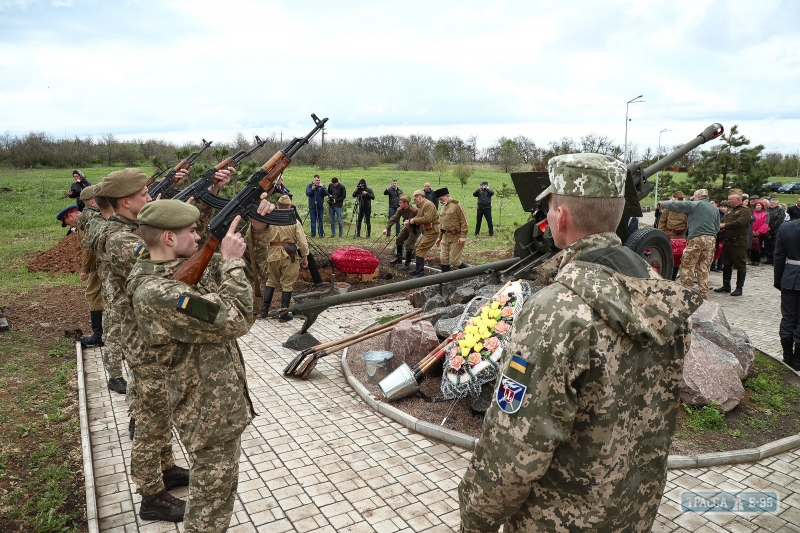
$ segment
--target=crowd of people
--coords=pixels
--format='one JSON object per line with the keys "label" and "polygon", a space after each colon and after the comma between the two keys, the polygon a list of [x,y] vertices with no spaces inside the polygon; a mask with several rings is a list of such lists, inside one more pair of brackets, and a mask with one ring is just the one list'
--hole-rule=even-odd
{"label": "crowd of people", "polygon": [[[689,317],[708,295],[708,274],[716,258],[721,264],[723,284],[714,291],[742,295],[748,262],[775,264],[775,287],[782,291],[781,341],[786,363],[800,371],[800,203],[786,211],[774,200],[755,199],[734,188],[719,206],[700,188],[687,200],[681,192],[662,202],[658,224],[672,239],[687,239],[680,271],[680,287],[659,277],[641,257],[622,245],[615,232],[624,208],[626,165],[600,154],[571,154],[552,158],[548,164],[551,185],[536,199],[547,204],[547,220],[555,245],[564,251],[552,284],[528,298],[517,321],[497,374],[504,401],[492,402],[475,453],[459,487],[463,531],[495,530],[502,524],[513,530],[558,529],[649,530],[656,515],[666,480],[666,459],[677,418],[682,362],[690,342]],[[84,346],[100,346],[110,390],[125,395],[130,414],[131,476],[142,498],[138,515],[144,520],[183,521],[185,531],[224,531],[230,522],[237,486],[242,432],[256,415],[247,384],[244,358],[235,340],[249,330],[257,316],[265,317],[276,290],[281,287],[281,308],[288,308],[300,267],[314,269],[309,242],[295,209],[288,224],[269,224],[252,217],[244,237],[235,218],[198,283],[193,286],[172,278],[195,252],[214,211],[210,205],[150,198],[147,174],[136,168],[112,171],[98,185],[82,185],[77,197],[84,205],[65,208],[56,218],[78,232],[82,248],[81,279],[85,281],[93,334],[80,338]],[[463,204],[453,199],[446,187],[431,191],[430,183],[408,195],[394,181],[384,190],[389,199],[388,221],[382,233],[388,237],[395,228],[396,264],[421,277],[427,253],[439,246],[442,272],[469,266],[461,260],[469,229]],[[328,201],[331,236],[342,233],[342,209],[347,189],[334,177],[326,188],[316,175],[307,188],[312,237],[324,237],[324,202]],[[278,179],[274,205],[264,193],[256,211],[261,217],[294,208],[291,193]],[[370,236],[370,210],[376,195],[362,178],[352,193]],[[478,235],[483,217],[492,236],[491,191],[485,181],[475,193],[480,211],[474,234]],[[174,426],[189,455],[189,470],[175,464],[171,439]],[[209,192],[215,196],[231,179],[232,167],[216,171]],[[188,502],[171,495],[170,489],[189,485]],[[260,314],[254,315],[254,294],[264,287]],[[175,173],[176,186],[186,178],[187,169]],[[610,307],[620,310],[613,317],[602,311]],[[733,269],[737,272],[735,291],[731,285]],[[635,478],[638,490],[628,490]]]}

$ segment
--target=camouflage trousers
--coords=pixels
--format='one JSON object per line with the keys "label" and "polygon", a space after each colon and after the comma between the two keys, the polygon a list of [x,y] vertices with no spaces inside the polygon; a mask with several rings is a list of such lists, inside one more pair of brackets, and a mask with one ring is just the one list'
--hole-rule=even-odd
{"label": "camouflage trousers", "polygon": [[109,308],[104,310],[102,320],[104,333],[103,338],[104,345],[102,349],[102,356],[104,365],[109,379],[118,378],[123,376],[121,355],[122,351],[119,341],[120,337],[120,319],[119,315]]}
{"label": "camouflage trousers", "polygon": [[238,482],[239,460],[241,453],[241,435],[234,439],[217,445],[212,445],[192,451],[192,446],[186,445],[189,452],[190,474],[189,496],[184,519],[184,533],[199,532],[221,532],[226,531],[231,519]]}
{"label": "camouflage trousers", "polygon": [[129,366],[131,379],[128,384],[128,394],[132,393],[136,400],[136,426],[131,453],[131,477],[137,485],[139,493],[145,498],[156,494],[164,489],[162,471],[170,468],[175,464],[172,450],[171,437],[172,420],[170,414],[165,368],[157,363],[148,363],[135,366]]}
{"label": "camouflage trousers", "polygon": [[441,265],[449,265],[456,268],[462,263],[461,258],[463,252],[464,244],[460,244],[458,241],[458,236],[445,234],[442,239],[441,244],[440,261]]}
{"label": "camouflage trousers", "polygon": [[85,297],[90,311],[98,311],[103,310],[104,304],[101,293],[101,283],[96,271],[89,272],[89,274],[85,291]]}
{"label": "camouflage trousers", "polygon": [[688,241],[681,260],[679,275],[680,283],[687,288],[692,289],[694,284],[695,271],[697,275],[699,293],[703,299],[707,299],[709,287],[708,281],[709,277],[710,267],[716,248],[716,235],[703,235],[692,238]]}

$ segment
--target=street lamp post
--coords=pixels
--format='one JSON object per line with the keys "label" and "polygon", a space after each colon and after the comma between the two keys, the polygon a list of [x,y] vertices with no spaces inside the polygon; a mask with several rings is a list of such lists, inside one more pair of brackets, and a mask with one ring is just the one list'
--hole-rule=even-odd
{"label": "street lamp post", "polygon": [[[654,210],[657,206],[658,200],[658,186],[659,172],[657,172],[655,177],[654,200]],[[662,132],[673,131],[668,129],[664,129],[659,132],[658,148],[657,157],[657,161],[660,160],[661,140],[661,136]]]}
{"label": "street lamp post", "polygon": [[628,164],[627,143],[627,134],[629,118],[628,117],[628,109],[630,103],[640,103],[645,101],[643,100],[638,100],[644,96],[640,95],[630,100],[626,104],[626,109],[625,132],[625,139],[623,157],[623,161]]}

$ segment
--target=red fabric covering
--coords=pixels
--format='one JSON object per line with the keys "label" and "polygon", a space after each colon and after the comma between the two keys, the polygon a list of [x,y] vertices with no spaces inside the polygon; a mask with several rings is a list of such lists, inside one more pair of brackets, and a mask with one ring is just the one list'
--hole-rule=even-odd
{"label": "red fabric covering", "polygon": [[678,266],[680,265],[683,252],[686,247],[687,243],[686,239],[671,239],[671,241],[674,257],[674,266]]}
{"label": "red fabric covering", "polygon": [[338,249],[331,255],[332,262],[335,268],[344,273],[349,274],[372,274],[381,262],[369,251],[361,248],[350,246]]}
{"label": "red fabric covering", "polygon": [[714,260],[718,260],[720,258],[722,250],[722,244],[721,242],[717,244],[716,250],[713,258]]}

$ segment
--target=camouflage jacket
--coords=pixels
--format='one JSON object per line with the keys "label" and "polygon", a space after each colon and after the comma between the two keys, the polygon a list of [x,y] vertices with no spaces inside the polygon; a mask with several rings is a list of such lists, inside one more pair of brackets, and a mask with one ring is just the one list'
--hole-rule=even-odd
{"label": "camouflage jacket", "polygon": [[[108,222],[102,215],[91,219],[88,223],[86,229],[86,233],[80,245],[95,255],[97,273],[101,282],[101,291],[104,302],[109,302],[106,298],[110,297],[111,292],[107,269],[104,266],[104,264],[100,257],[105,248],[105,243],[107,235]],[[105,306],[104,311],[108,311],[111,307]]]}
{"label": "camouflage jacket", "polygon": [[737,206],[729,208],[725,214],[722,221],[725,225],[721,235],[724,244],[730,246],[750,246],[750,240],[747,235],[750,229],[752,210],[741,204]]}
{"label": "camouflage jacket", "polygon": [[[463,531],[495,531],[505,522],[504,531],[649,531],[656,516],[666,478],[666,461],[678,413],[683,360],[690,343],[690,315],[703,302],[699,295],[667,280],[663,280],[611,232],[587,237],[566,248],[554,283],[529,298],[515,324],[511,340],[504,350],[495,398],[486,415],[483,432],[459,490]],[[638,276],[623,275],[618,271],[636,272]]]}
{"label": "camouflage jacket", "polygon": [[440,219],[441,221],[441,230],[444,235],[442,235],[443,240],[452,242],[456,241],[460,238],[466,238],[468,231],[468,227],[464,207],[458,201],[452,200],[445,205],[443,205]]}
{"label": "camouflage jacket", "polygon": [[124,349],[127,363],[134,366],[143,362],[138,359],[140,353],[136,348],[139,343],[134,337],[133,318],[126,292],[126,281],[138,257],[147,251],[144,242],[138,234],[139,223],[116,213],[108,220],[104,249],[98,257],[107,273],[108,299],[104,296],[105,307],[111,307],[118,316],[121,327],[119,342]]}
{"label": "camouflage jacket", "polygon": [[92,250],[87,246],[83,244],[86,234],[88,226],[91,220],[98,217],[102,218],[99,209],[87,205],[77,221],[76,226],[77,237],[81,245],[81,273],[89,273],[96,270],[96,256]]}
{"label": "camouflage jacket", "polygon": [[240,435],[255,415],[247,387],[244,360],[236,342],[237,338],[247,333],[253,322],[253,292],[244,271],[245,265],[242,259],[222,260],[216,253],[196,287],[169,279],[185,260],[154,261],[146,254],[138,260],[129,277],[127,290],[146,359],[154,358],[166,368],[170,407],[182,441],[190,451],[228,441]]}

